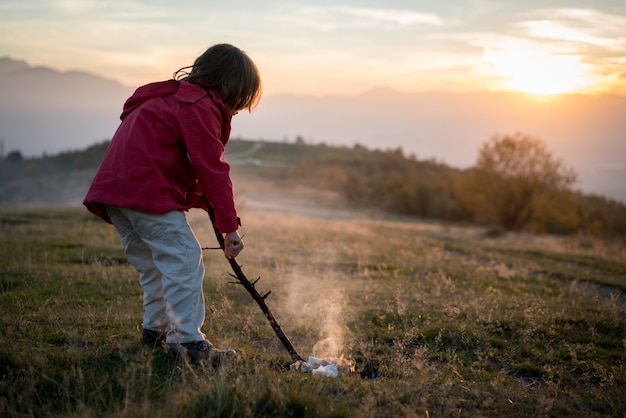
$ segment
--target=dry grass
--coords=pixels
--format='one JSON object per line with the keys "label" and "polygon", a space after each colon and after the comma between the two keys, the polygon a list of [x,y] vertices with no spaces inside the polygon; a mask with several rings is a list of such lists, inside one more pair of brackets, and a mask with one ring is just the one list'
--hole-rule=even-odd
{"label": "dry grass", "polygon": [[[216,345],[234,347],[241,356],[233,366],[217,371],[164,361],[160,353],[142,350],[138,344],[141,316],[141,293],[134,270],[126,263],[113,228],[92,218],[80,208],[4,208],[0,213],[0,416],[151,416],[541,416],[625,416],[623,389],[626,385],[626,327],[622,291],[626,286],[624,245],[581,237],[570,238],[509,235],[486,239],[483,230],[397,219],[385,219],[367,211],[349,212],[337,197],[325,193],[323,200],[333,207],[318,208],[310,202],[317,197],[310,189],[290,189],[288,197],[276,187],[264,189],[259,181],[240,187],[246,248],[238,260],[250,278],[261,276],[259,291],[273,290],[267,303],[302,356],[346,354],[355,358],[360,368],[370,359],[380,360],[385,377],[377,382],[350,376],[334,379],[283,371],[290,359],[250,296],[239,286],[228,283],[229,266],[218,252],[206,251],[207,333]],[[202,242],[211,247],[215,241],[204,213],[194,210],[189,219]]]}

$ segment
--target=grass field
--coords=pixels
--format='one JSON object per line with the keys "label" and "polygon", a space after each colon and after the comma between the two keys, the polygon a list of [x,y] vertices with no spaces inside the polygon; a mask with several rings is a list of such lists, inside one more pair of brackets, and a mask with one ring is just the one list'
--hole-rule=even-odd
{"label": "grass field", "polygon": [[[204,331],[217,346],[236,348],[240,356],[234,364],[217,371],[165,360],[159,351],[142,349],[138,342],[142,319],[141,294],[136,273],[126,261],[114,229],[78,207],[4,207],[0,211],[0,416],[118,417],[281,416],[389,417],[506,416],[608,416],[623,417],[626,413],[626,326],[624,294],[626,287],[626,250],[624,244],[579,236],[563,237],[512,235],[487,236],[481,229],[381,217],[370,213],[314,207],[312,192],[275,188],[262,191],[251,181],[240,186],[245,249],[238,259],[249,278],[262,277],[257,286],[261,293],[272,290],[267,302],[301,356],[347,356],[355,359],[360,369],[371,360],[381,361],[382,380],[364,380],[357,374],[334,379],[284,370],[291,360],[250,295],[231,280],[228,262],[217,251],[205,250],[207,318]],[[193,210],[189,219],[204,245],[216,245],[206,214]],[[326,194],[321,201],[332,206],[339,203]]]}

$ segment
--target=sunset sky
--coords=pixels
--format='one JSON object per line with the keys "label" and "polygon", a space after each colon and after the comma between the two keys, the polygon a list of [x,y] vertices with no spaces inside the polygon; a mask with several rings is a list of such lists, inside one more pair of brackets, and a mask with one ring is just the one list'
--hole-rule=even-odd
{"label": "sunset sky", "polygon": [[233,2],[198,0],[0,0],[0,55],[26,61],[30,65],[91,72],[133,86],[170,77],[173,71],[189,64],[211,44],[222,42],[232,43],[247,51],[257,64],[263,76],[265,94],[287,93],[324,95],[329,94],[354,95],[378,87],[390,87],[404,91],[451,90],[455,91],[512,90],[543,94],[570,92],[626,94],[626,3],[622,0],[569,1],[555,0],[494,1],[490,0],[386,1],[327,0],[315,1],[250,0]]}

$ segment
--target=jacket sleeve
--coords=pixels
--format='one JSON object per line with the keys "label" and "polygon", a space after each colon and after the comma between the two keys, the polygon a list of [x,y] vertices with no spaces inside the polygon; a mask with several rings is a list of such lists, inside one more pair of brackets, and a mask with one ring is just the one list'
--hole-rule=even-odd
{"label": "jacket sleeve", "polygon": [[182,138],[188,153],[191,162],[198,177],[199,185],[208,201],[215,211],[215,219],[216,227],[224,234],[238,229],[238,219],[235,207],[233,187],[230,177],[230,166],[223,158],[225,147],[223,141],[224,128],[224,116],[216,106],[207,104],[208,98],[197,102],[185,104],[183,110],[181,120],[181,128]]}

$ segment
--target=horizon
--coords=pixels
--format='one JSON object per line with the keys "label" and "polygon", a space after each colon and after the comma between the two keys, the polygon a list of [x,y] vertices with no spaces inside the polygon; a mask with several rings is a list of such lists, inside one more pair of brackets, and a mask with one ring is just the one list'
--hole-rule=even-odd
{"label": "horizon", "polygon": [[[400,91],[389,86],[373,88],[365,92],[353,95],[265,94],[260,106],[253,113],[242,112],[233,119],[231,137],[256,140],[284,142],[302,137],[307,143],[345,146],[362,145],[372,149],[388,150],[402,148],[406,155],[413,155],[422,160],[431,159],[461,169],[473,166],[480,145],[493,136],[520,132],[542,139],[556,158],[562,160],[580,175],[576,186],[585,192],[600,194],[626,202],[626,189],[623,184],[626,168],[623,156],[626,152],[626,121],[622,116],[626,111],[626,97],[615,95],[588,95],[576,93],[546,96],[517,92],[414,92]],[[59,71],[47,65],[45,70],[32,70],[28,62],[2,58],[1,89],[4,100],[0,100],[0,137],[7,152],[16,150],[29,157],[81,149],[111,137],[117,127],[122,105],[134,89],[117,81],[79,70]]]}
{"label": "horizon", "polygon": [[[565,100],[569,97],[591,97],[612,96],[626,99],[626,91],[622,92],[603,92],[605,93],[593,92],[576,91],[554,94],[540,94],[517,90],[490,90],[470,89],[459,91],[442,89],[429,89],[413,91],[401,90],[395,87],[388,85],[375,85],[367,86],[365,90],[345,93],[306,93],[282,92],[268,93],[263,91],[263,97],[287,96],[315,98],[316,99],[331,98],[335,97],[340,98],[354,98],[374,93],[385,92],[390,92],[396,94],[409,95],[420,94],[424,95],[435,94],[466,95],[464,96],[487,93],[490,94],[498,94],[526,98],[530,100],[541,102],[561,101]],[[93,77],[104,80],[114,82],[124,87],[128,88],[131,92],[143,84],[126,84],[121,80],[110,77],[94,72],[73,68],[62,70],[49,65],[35,65],[30,62],[28,58],[3,55],[0,60],[7,59],[13,62],[25,64],[29,69],[34,70],[40,69],[47,70],[60,74],[70,74],[75,73]]]}
{"label": "horizon", "polygon": [[27,3],[19,0],[2,0],[0,4],[0,54],[27,61],[29,65],[87,72],[134,87],[151,82],[169,78],[175,70],[189,64],[210,45],[221,42],[231,43],[248,52],[260,69],[266,94],[325,95],[355,96],[385,86],[401,92],[449,91],[456,92],[521,92],[540,95],[572,93],[626,95],[626,38],[622,30],[626,25],[626,5],[614,0],[601,0],[590,6],[578,7],[576,2],[565,5],[559,0],[543,1],[539,7],[525,4],[500,4],[486,0],[443,0],[435,4],[397,0],[386,2],[347,0],[341,3],[300,1],[296,2],[277,1],[208,5],[198,0],[184,0],[175,4],[162,1],[137,0],[131,3],[104,3],[96,1],[35,0]]}

